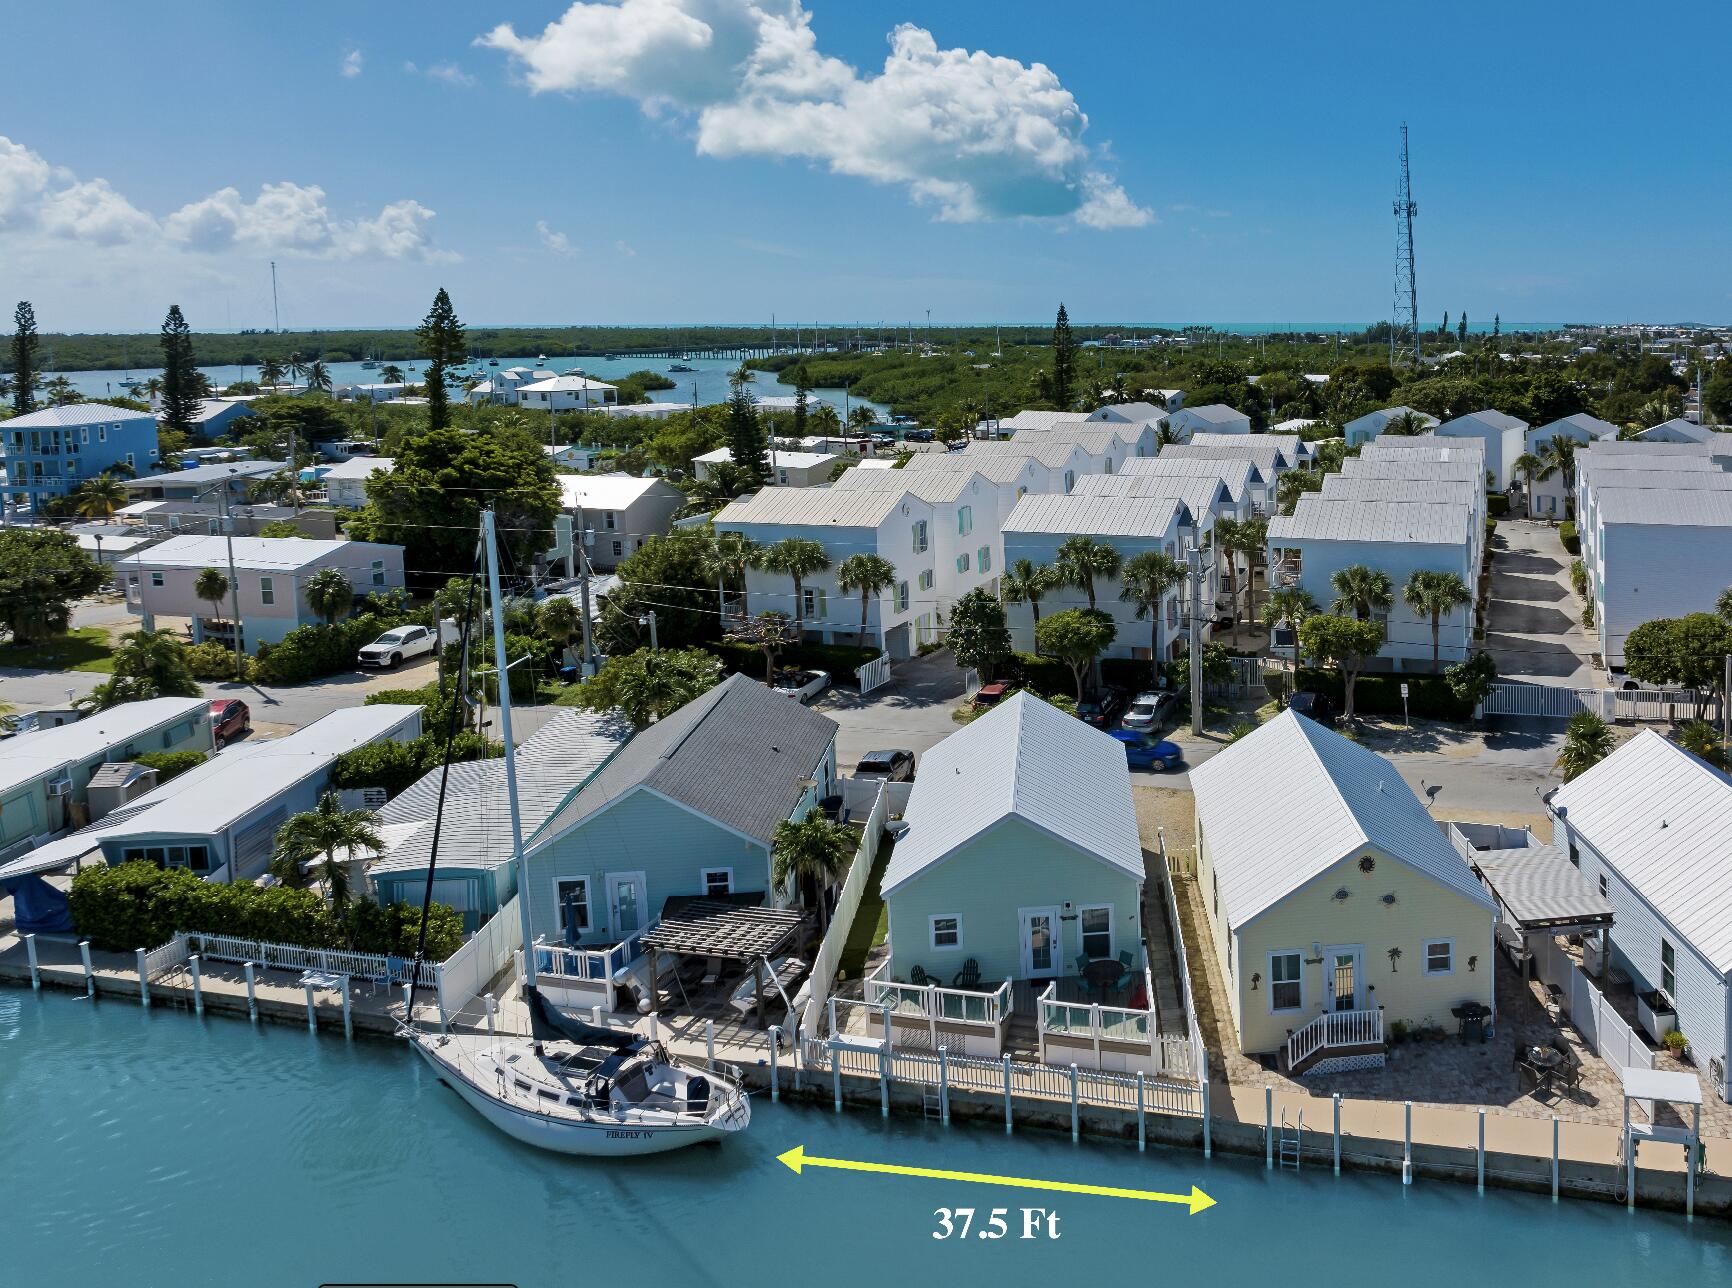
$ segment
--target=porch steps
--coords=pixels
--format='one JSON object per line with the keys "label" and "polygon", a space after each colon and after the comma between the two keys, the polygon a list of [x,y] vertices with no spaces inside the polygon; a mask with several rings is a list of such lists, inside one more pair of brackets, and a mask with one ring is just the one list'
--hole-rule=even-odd
{"label": "porch steps", "polygon": [[1381,1063],[1381,1058],[1386,1052],[1386,1045],[1382,1042],[1367,1042],[1320,1047],[1296,1062],[1287,1071],[1290,1076],[1300,1076],[1326,1061],[1358,1061],[1363,1057],[1367,1062],[1366,1068],[1375,1059],[1375,1063]]}

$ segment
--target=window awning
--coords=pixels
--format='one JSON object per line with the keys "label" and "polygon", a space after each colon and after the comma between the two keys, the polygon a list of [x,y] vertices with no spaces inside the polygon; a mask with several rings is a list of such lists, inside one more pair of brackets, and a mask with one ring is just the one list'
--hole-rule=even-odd
{"label": "window awning", "polygon": [[1558,934],[1595,931],[1612,925],[1614,917],[1612,905],[1592,887],[1566,855],[1553,846],[1541,844],[1519,848],[1475,850],[1466,855],[1476,871],[1520,931]]}

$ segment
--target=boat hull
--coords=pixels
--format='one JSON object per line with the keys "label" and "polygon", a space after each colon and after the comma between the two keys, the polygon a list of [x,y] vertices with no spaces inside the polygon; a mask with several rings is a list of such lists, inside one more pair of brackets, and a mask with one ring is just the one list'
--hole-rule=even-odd
{"label": "boat hull", "polygon": [[749,1099],[741,1108],[745,1119],[732,1127],[700,1121],[645,1125],[601,1119],[582,1121],[538,1115],[482,1092],[463,1072],[433,1049],[425,1038],[417,1036],[411,1040],[415,1049],[456,1093],[491,1125],[521,1143],[548,1151],[581,1156],[606,1157],[633,1156],[669,1152],[708,1141],[719,1140],[744,1128],[750,1117]]}

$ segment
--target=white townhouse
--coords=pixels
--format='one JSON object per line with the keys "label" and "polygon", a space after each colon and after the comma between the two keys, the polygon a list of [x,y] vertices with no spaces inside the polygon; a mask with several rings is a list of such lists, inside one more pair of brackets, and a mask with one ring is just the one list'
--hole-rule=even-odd
{"label": "white townhouse", "polygon": [[543,445],[543,452],[553,463],[557,471],[584,471],[593,469],[600,454],[600,449],[579,445]]}
{"label": "white townhouse", "polygon": [[1164,418],[1182,406],[1183,396],[1180,391],[1145,390],[1144,394],[1163,398],[1159,404],[1144,400],[1104,405],[1089,413],[1087,419],[1089,423],[1104,423],[1158,426]]}
{"label": "white townhouse", "polygon": [[[1124,496],[1030,496],[1023,498],[1005,523],[1003,555],[1009,565],[1024,557],[1037,565],[1053,565],[1062,544],[1072,536],[1087,535],[1113,547],[1126,561],[1143,552],[1161,551],[1183,562],[1196,538],[1196,519],[1179,499]],[[1121,581],[1105,577],[1094,584],[1096,607],[1114,618],[1118,635],[1104,655],[1151,660],[1154,631],[1159,630],[1161,661],[1170,660],[1184,651],[1180,625],[1183,588],[1177,588],[1166,597],[1164,609],[1155,619],[1137,619],[1134,606],[1120,600]],[[1044,594],[1041,603],[1043,617],[1062,610],[1089,607],[1084,591],[1069,587]],[[1012,611],[1008,614],[1015,646],[1019,651],[1034,652],[1034,633],[1030,611]]]}
{"label": "white townhouse", "polygon": [[[1402,600],[1401,589],[1414,571],[1431,570],[1454,573],[1473,596],[1483,541],[1483,521],[1471,506],[1458,501],[1359,500],[1310,494],[1301,497],[1293,515],[1269,520],[1269,586],[1299,585],[1325,610],[1335,597],[1330,580],[1339,570],[1361,564],[1389,574],[1395,593],[1391,608],[1374,616],[1385,624],[1386,642],[1370,666],[1405,671],[1430,671],[1434,646],[1429,618],[1414,613]],[[1461,660],[1471,651],[1475,611],[1471,603],[1446,615],[1440,623],[1439,658],[1444,665]]]}
{"label": "white townhouse", "polygon": [[[312,576],[333,568],[349,581],[357,601],[370,593],[404,588],[403,546],[342,540],[187,535],[174,537],[114,563],[116,580],[123,584],[128,611],[140,617],[143,629],[157,630],[159,617],[190,618],[195,643],[213,638],[232,643],[233,605],[238,600],[243,649],[251,652],[264,643],[277,644],[295,627],[318,624],[323,620],[307,601],[305,587]],[[198,596],[195,585],[202,570],[215,569],[227,578],[233,568],[231,590],[218,606]]]}
{"label": "white townhouse", "polygon": [[[813,452],[772,448],[768,454],[772,483],[779,486],[808,487],[828,484],[842,459],[837,453]],[[731,449],[724,447],[692,458],[697,479],[711,478],[721,466],[732,463]]]}
{"label": "white townhouse", "polygon": [[1128,458],[1151,457],[1159,450],[1154,429],[1145,427],[1140,429],[1128,425],[1108,427],[1065,427],[1048,431],[1020,430],[1009,440],[1012,445],[1025,447],[1055,442],[1072,444],[1081,448],[1096,466],[1088,472],[1115,473]]}
{"label": "white townhouse", "polygon": [[366,482],[376,475],[390,475],[394,469],[394,457],[355,456],[334,465],[323,471],[320,478],[326,490],[326,499],[330,504],[343,509],[360,509],[367,503]]}
{"label": "white townhouse", "polygon": [[1160,460],[1203,460],[1215,462],[1248,461],[1255,469],[1261,480],[1252,493],[1256,513],[1275,513],[1279,477],[1297,465],[1294,451],[1280,440],[1267,435],[1245,435],[1222,440],[1176,444],[1163,448]]}
{"label": "white townhouse", "polygon": [[932,513],[931,529],[937,610],[946,621],[956,599],[979,587],[995,590],[1003,565],[1002,525],[1019,500],[1013,489],[997,484],[972,471],[918,473],[910,477],[906,471],[849,471],[829,490],[833,493],[866,492],[908,492],[930,505]]}
{"label": "white townhouse", "polygon": [[1061,426],[1081,424],[1089,419],[1089,413],[1051,410],[1027,409],[1018,412],[1014,415],[997,421],[997,429],[1000,436],[1009,437],[1019,431],[1027,429],[1048,430]]}
{"label": "white townhouse", "polygon": [[[1605,439],[1615,439],[1619,431],[1616,425],[1584,413],[1579,413],[1526,430],[1523,452],[1539,457],[1545,444],[1555,440],[1568,439],[1580,444],[1588,444]],[[1545,479],[1522,480],[1521,495],[1531,498],[1531,514],[1535,517],[1562,519],[1567,516],[1569,492],[1561,469]],[[1519,482],[1512,473],[1511,484]]]}
{"label": "white townhouse", "polygon": [[501,405],[514,405],[518,403],[518,391],[530,384],[548,378],[547,370],[519,366],[491,371],[489,378],[468,391],[466,397],[471,403],[486,402]]}
{"label": "white townhouse", "polygon": [[1732,434],[1722,436],[1721,431],[1678,417],[1644,430],[1637,436],[1639,441],[1652,443],[1695,444],[1709,444],[1718,440],[1728,451],[1732,451]]}
{"label": "white townhouse", "polygon": [[1371,412],[1347,422],[1343,428],[1345,441],[1348,447],[1360,446],[1383,434],[1391,423],[1410,415],[1418,417],[1427,429],[1434,427],[1439,423],[1437,418],[1403,405],[1398,405]]}
{"label": "white townhouse", "polygon": [[1457,439],[1476,439],[1484,444],[1486,468],[1491,477],[1492,490],[1503,491],[1511,485],[1515,462],[1526,449],[1527,422],[1494,409],[1486,409],[1461,416],[1437,426],[1433,432],[1438,438]]}
{"label": "white townhouse", "polygon": [[[898,572],[893,588],[866,605],[866,639],[877,642],[893,658],[912,657],[920,644],[937,641],[940,628],[937,616],[939,565],[935,548],[937,520],[931,505],[908,490],[766,487],[750,497],[730,503],[714,517],[716,532],[739,532],[765,548],[788,538],[810,539],[825,547],[831,567],[804,580],[799,613],[807,636],[828,643],[855,643],[860,629],[861,605],[859,593],[839,590],[836,569],[852,554],[877,554],[889,562]],[[745,612],[754,615],[768,610],[796,615],[791,581],[783,575],[752,569],[747,572]]]}
{"label": "white townhouse", "polygon": [[[1113,476],[1089,476],[1079,481],[1076,496],[1136,498],[1158,503],[1174,499],[1184,504],[1196,520],[1198,542],[1204,547],[1207,578],[1203,591],[1207,603],[1224,609],[1230,602],[1222,593],[1227,573],[1225,552],[1213,544],[1212,535],[1218,518],[1242,519],[1250,514],[1249,500],[1234,500],[1230,486],[1218,476],[1203,474],[1124,474]],[[1233,586],[1243,588],[1245,569],[1241,568]]]}
{"label": "white townhouse", "polygon": [[1615,920],[1610,935],[1610,960],[1631,979],[1639,998],[1638,1013],[1651,1038],[1659,1041],[1669,1028],[1683,1031],[1695,1061],[1723,1101],[1727,1098],[1728,1035],[1732,1028],[1732,880],[1728,879],[1728,837],[1732,837],[1732,780],[1650,728],[1636,735],[1595,766],[1551,794],[1545,803],[1553,824],[1553,842],[1614,907]]}
{"label": "white townhouse", "polygon": [[609,571],[652,538],[669,534],[674,514],[687,503],[684,493],[661,478],[611,473],[601,474],[558,475],[556,479],[561,488],[563,509],[578,516],[591,566]]}
{"label": "white townhouse", "polygon": [[1253,431],[1250,416],[1224,404],[1206,404],[1195,407],[1184,407],[1167,415],[1163,423],[1181,442],[1189,440],[1196,434],[1205,432],[1248,435]]}
{"label": "white townhouse", "polygon": [[551,377],[523,385],[516,391],[516,400],[520,406],[533,411],[576,411],[606,407],[617,402],[617,388],[613,385],[574,375]]}
{"label": "white townhouse", "polygon": [[1051,471],[1056,486],[1053,490],[1067,493],[1073,489],[1077,478],[1087,474],[1104,472],[1102,458],[1091,454],[1081,445],[1053,436],[1039,436],[1019,442],[1001,441],[983,441],[971,443],[953,457],[979,459],[993,456],[1026,457],[1034,459]]}
{"label": "white townhouse", "polygon": [[1193,447],[1223,447],[1242,452],[1248,450],[1256,454],[1251,459],[1268,462],[1279,469],[1302,467],[1310,463],[1315,454],[1313,445],[1297,433],[1282,433],[1271,431],[1250,436],[1255,446],[1247,448],[1245,435],[1207,431],[1194,434],[1186,446]]}
{"label": "white townhouse", "polygon": [[[1033,456],[1007,453],[975,455],[967,451],[942,453],[921,453],[914,455],[898,473],[913,475],[931,472],[974,472],[1011,491],[1014,498],[1031,493],[1062,493],[1064,489],[1064,470],[1056,470]],[[876,469],[889,468],[892,463],[875,461],[861,464]]]}
{"label": "white townhouse", "polygon": [[1218,480],[1224,485],[1231,499],[1231,511],[1220,511],[1224,516],[1242,519],[1252,516],[1265,495],[1265,478],[1255,463],[1247,458],[1219,458],[1207,455],[1186,456],[1170,449],[1156,458],[1127,461],[1120,477],[1136,479],[1171,478],[1201,478]]}

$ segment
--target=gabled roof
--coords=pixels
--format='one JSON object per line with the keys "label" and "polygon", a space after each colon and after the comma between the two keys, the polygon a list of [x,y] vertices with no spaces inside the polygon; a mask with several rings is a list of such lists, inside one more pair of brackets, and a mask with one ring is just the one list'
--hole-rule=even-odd
{"label": "gabled roof", "polygon": [[1088,418],[1088,413],[1070,412],[1047,410],[1023,410],[999,422],[1000,432],[1009,431],[1014,432],[1024,429],[1045,429],[1061,424],[1085,422]]}
{"label": "gabled roof", "polygon": [[[50,773],[62,766],[124,749],[128,743],[163,726],[201,716],[208,708],[208,700],[202,697],[189,698],[169,697],[124,703],[65,725],[20,734],[0,742],[0,792]],[[161,747],[139,747],[141,752]]]}
{"label": "gabled roof", "polygon": [[[759,524],[876,529],[907,502],[920,500],[908,488],[881,490],[864,487],[841,489],[830,487],[765,487],[747,498],[731,502],[715,515],[716,528]],[[925,503],[919,503],[921,514],[913,517],[923,517],[930,511]]]}
{"label": "gabled roof", "polygon": [[1251,486],[1262,486],[1268,481],[1256,462],[1244,457],[1219,457],[1203,454],[1189,456],[1176,453],[1170,448],[1156,457],[1134,457],[1126,460],[1120,470],[1120,476],[1135,477],[1217,477],[1227,485],[1235,500],[1243,500]]}
{"label": "gabled roof", "polygon": [[1115,423],[1141,426],[1162,420],[1169,414],[1166,408],[1142,401],[1104,405],[1089,414],[1089,421],[1095,423]]}
{"label": "gabled roof", "polygon": [[1188,406],[1167,415],[1172,418],[1182,416],[1212,423],[1227,424],[1249,419],[1248,415],[1228,405],[1216,403],[1197,406]]}
{"label": "gabled roof", "polygon": [[635,789],[649,789],[729,829],[769,846],[777,824],[787,820],[806,790],[801,783],[823,759],[835,736],[837,723],[796,701],[738,673],[636,735],[545,826],[535,839],[535,848],[547,845]]}
{"label": "gabled roof", "polygon": [[1166,538],[1175,524],[1191,524],[1191,511],[1176,497],[1156,498],[1113,496],[1030,494],[1021,498],[1003,523],[1003,534],[1024,533],[1158,539]]}
{"label": "gabled roof", "polygon": [[607,390],[616,388],[616,386],[580,376],[566,375],[551,377],[524,385],[519,389],[519,394],[558,392],[580,392],[586,390]]}
{"label": "gabled roof", "polygon": [[1453,456],[1447,459],[1438,459],[1416,453],[1399,453],[1371,458],[1347,458],[1340,472],[1348,477],[1409,479],[1414,480],[1453,480],[1479,483],[1483,478],[1482,461],[1472,456]]}
{"label": "gabled roof", "polygon": [[555,476],[563,495],[563,505],[567,510],[582,507],[587,509],[618,510],[625,509],[649,493],[658,491],[675,494],[679,491],[659,477],[640,477],[622,473],[562,475]]}
{"label": "gabled roof", "polygon": [[1113,475],[1086,475],[1078,479],[1072,496],[1109,496],[1139,498],[1169,498],[1179,501],[1196,517],[1212,516],[1218,507],[1237,505],[1237,500],[1226,484],[1216,475],[1147,475],[1122,473]]}
{"label": "gabled roof", "polygon": [[1595,509],[1601,524],[1639,524],[1689,527],[1732,528],[1732,491],[1691,488],[1667,491],[1612,487],[1598,487],[1595,493]]}
{"label": "gabled roof", "polygon": [[1267,481],[1275,470],[1291,467],[1295,462],[1280,440],[1270,440],[1267,435],[1245,434],[1225,436],[1223,441],[1175,444],[1163,447],[1159,458],[1233,460],[1244,460],[1254,463]]}
{"label": "gabled roof", "polygon": [[1388,501],[1432,502],[1474,506],[1481,491],[1481,485],[1474,479],[1440,479],[1426,480],[1331,473],[1325,476],[1320,494],[1325,500],[1347,500],[1365,502]]}
{"label": "gabled roof", "polygon": [[[1698,444],[1714,443],[1720,437],[1719,432],[1710,427],[1700,425],[1678,417],[1641,431],[1639,438],[1647,440],[1650,434],[1663,441],[1668,434]],[[1724,440],[1728,450],[1732,450],[1732,435]]]}
{"label": "gabled roof", "polygon": [[232,548],[232,562],[237,569],[293,572],[339,552],[353,551],[356,557],[367,557],[370,552],[389,547],[340,539],[324,540],[300,537],[226,537],[203,535],[186,535],[167,539],[146,551],[116,562],[143,567],[177,567],[182,568],[227,567]]}
{"label": "gabled roof", "polygon": [[1367,845],[1408,866],[1492,913],[1496,905],[1393,766],[1373,753],[1289,710],[1190,771],[1198,816],[1217,878],[1227,924],[1236,930]]}
{"label": "gabled roof", "polygon": [[91,425],[122,420],[146,419],[154,422],[154,413],[98,402],[82,402],[59,406],[46,407],[5,421],[6,430]]}
{"label": "gabled roof", "polygon": [[1302,495],[1293,515],[1270,519],[1267,539],[1271,545],[1293,540],[1325,540],[1467,546],[1475,512],[1460,501],[1450,502],[1339,499],[1315,494]]}
{"label": "gabled roof", "polygon": [[1617,437],[1619,426],[1583,412],[1561,418],[1530,430],[1531,436],[1548,435],[1574,431],[1587,434],[1591,440]]}
{"label": "gabled roof", "polygon": [[1528,423],[1518,418],[1494,409],[1484,409],[1457,417],[1437,427],[1436,434],[1446,437],[1454,437],[1451,431],[1457,429],[1470,433],[1474,427],[1488,428],[1499,433],[1506,433],[1510,431],[1525,431],[1529,428]]}
{"label": "gabled roof", "polygon": [[1548,807],[1578,833],[1683,936],[1723,974],[1732,971],[1732,780],[1653,730],[1644,730],[1589,770],[1555,791]]}
{"label": "gabled roof", "polygon": [[373,456],[354,456],[327,469],[321,475],[322,480],[367,480],[375,472],[390,474],[394,471],[395,459],[391,457]]}
{"label": "gabled roof", "polygon": [[1405,405],[1398,405],[1373,411],[1348,422],[1343,429],[1349,433],[1362,427],[1369,429],[1375,434],[1380,434],[1389,423],[1409,413],[1418,416],[1427,426],[1434,426],[1438,424],[1437,418],[1417,411]]}
{"label": "gabled roof", "polygon": [[1089,449],[1066,438],[1054,435],[1040,435],[1013,442],[1008,440],[976,441],[955,455],[959,457],[975,456],[982,457],[995,455],[1031,458],[1050,468],[1065,467],[1075,463],[1080,465],[1091,453]]}
{"label": "gabled roof", "polygon": [[932,470],[910,473],[906,470],[860,470],[855,468],[845,471],[830,487],[832,491],[843,492],[877,491],[908,492],[931,504],[951,504],[978,490],[981,483],[986,483],[991,489],[990,496],[997,497],[997,484],[982,478],[979,471],[967,470],[944,471]]}
{"label": "gabled roof", "polygon": [[[1310,454],[1310,445],[1296,433],[1267,432],[1250,436],[1259,444],[1258,453],[1267,451],[1271,445],[1278,447],[1281,454],[1289,464],[1296,464]],[[1247,435],[1214,431],[1198,431],[1191,436],[1186,445],[1197,447],[1222,447],[1242,449]]]}
{"label": "gabled roof", "polygon": [[[919,453],[910,458],[899,474],[913,475],[918,473],[975,472],[995,483],[1015,483],[1023,481],[1025,475],[1050,468],[1045,463],[1030,455],[1002,454],[975,455],[965,451],[941,453]],[[888,467],[890,462],[862,461],[861,466]]]}
{"label": "gabled roof", "polygon": [[1124,749],[1116,740],[1029,694],[1019,693],[925,752],[904,816],[909,832],[897,842],[880,887],[885,896],[945,860],[960,847],[1007,819],[1015,818],[1140,882],[1145,874]]}

